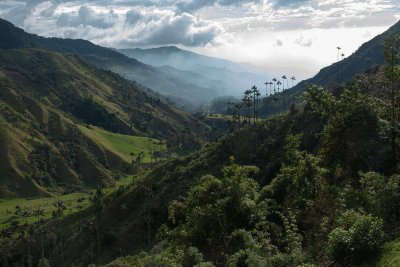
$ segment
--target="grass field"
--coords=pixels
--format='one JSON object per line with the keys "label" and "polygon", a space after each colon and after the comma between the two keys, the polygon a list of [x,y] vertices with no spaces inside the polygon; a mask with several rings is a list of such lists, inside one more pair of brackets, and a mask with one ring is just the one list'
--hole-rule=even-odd
{"label": "grass field", "polygon": [[[7,227],[14,221],[18,221],[22,222],[24,220],[14,214],[16,205],[31,212],[36,208],[40,208],[44,210],[44,214],[43,218],[47,219],[52,217],[52,212],[55,208],[53,204],[60,200],[64,202],[67,208],[64,215],[68,215],[76,212],[90,205],[90,200],[91,192],[74,193],[70,194],[44,198],[26,199],[22,198],[14,199],[0,199],[0,229],[3,229]],[[104,191],[107,193],[112,192],[119,186],[125,186],[132,182],[134,176],[125,176],[117,181],[117,187],[112,188],[108,188]],[[37,218],[32,216],[27,219],[28,223],[36,222]],[[78,203],[78,199],[83,199],[82,203]]]}
{"label": "grass field", "polygon": [[80,129],[89,137],[108,149],[118,155],[127,162],[131,162],[132,158],[133,157],[129,154],[133,152],[137,155],[142,152],[144,152],[144,163],[150,162],[150,157],[149,146],[153,146],[152,143],[159,140],[150,138],[137,136],[132,136],[113,133],[104,130],[96,127],[90,126],[88,127],[80,126]]}

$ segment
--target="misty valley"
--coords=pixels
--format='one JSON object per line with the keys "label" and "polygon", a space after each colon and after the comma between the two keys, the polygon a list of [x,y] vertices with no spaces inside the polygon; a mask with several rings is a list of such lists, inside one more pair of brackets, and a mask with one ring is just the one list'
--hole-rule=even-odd
{"label": "misty valley", "polygon": [[279,0],[209,1],[185,0],[157,1],[68,1],[27,1],[12,0],[0,2],[0,266],[39,267],[137,267],[348,267],[399,267],[400,261],[400,7],[396,1],[283,1]]}

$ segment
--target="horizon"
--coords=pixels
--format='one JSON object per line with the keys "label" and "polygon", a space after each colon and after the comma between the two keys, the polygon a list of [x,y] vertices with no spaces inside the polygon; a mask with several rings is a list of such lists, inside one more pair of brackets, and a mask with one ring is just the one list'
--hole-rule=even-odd
{"label": "horizon", "polygon": [[398,21],[400,17],[400,4],[394,0],[354,1],[320,1],[308,0],[286,1],[281,0],[199,1],[172,0],[168,1],[149,0],[141,1],[97,1],[93,3],[89,1],[48,1],[40,0],[29,2],[12,0],[0,4],[0,16],[29,32],[47,37],[56,37],[88,40],[102,46],[116,48],[150,48],[168,46],[173,46],[203,55],[255,66],[265,71],[266,75],[273,76],[285,74],[295,76],[302,80],[312,77],[322,68],[336,62],[337,56],[336,46],[340,46],[346,57],[354,52],[364,43],[383,32]]}

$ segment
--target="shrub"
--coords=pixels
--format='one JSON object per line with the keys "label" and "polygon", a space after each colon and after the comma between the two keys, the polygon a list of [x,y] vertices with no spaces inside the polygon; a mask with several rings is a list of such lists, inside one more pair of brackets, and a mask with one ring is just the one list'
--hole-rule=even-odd
{"label": "shrub", "polygon": [[355,264],[367,260],[376,255],[383,243],[384,239],[383,224],[382,220],[371,215],[362,215],[355,212],[349,211],[344,213],[338,221],[339,226],[336,228],[329,234],[328,247],[330,255],[336,262],[347,264]]}

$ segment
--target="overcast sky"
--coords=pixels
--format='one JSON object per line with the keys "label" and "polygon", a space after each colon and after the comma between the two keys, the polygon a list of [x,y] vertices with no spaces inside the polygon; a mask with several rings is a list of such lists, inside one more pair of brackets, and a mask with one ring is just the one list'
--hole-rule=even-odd
{"label": "overcast sky", "polygon": [[45,36],[54,36],[68,38],[83,38],[104,46],[121,48],[150,47],[173,45],[203,54],[241,62],[247,62],[264,68],[273,75],[294,75],[301,79],[314,75],[322,67],[336,61],[336,47],[341,46],[345,55],[350,55],[364,42],[385,30],[400,19],[400,0],[226,0],[94,0],[90,1],[76,0],[25,0],[0,0],[0,17],[10,21],[29,32]]}

